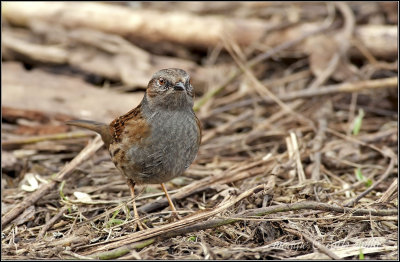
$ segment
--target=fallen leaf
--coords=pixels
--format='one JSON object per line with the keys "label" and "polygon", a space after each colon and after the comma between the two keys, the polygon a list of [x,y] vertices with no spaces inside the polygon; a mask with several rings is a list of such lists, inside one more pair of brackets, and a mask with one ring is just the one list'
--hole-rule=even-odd
{"label": "fallen leaf", "polygon": [[35,176],[35,174],[31,173],[27,173],[24,178],[22,182],[21,189],[25,191],[32,192],[38,189],[39,188],[39,184]]}
{"label": "fallen leaf", "polygon": [[91,202],[92,200],[89,194],[82,192],[75,191],[73,194],[74,194],[74,195],[79,201],[84,202]]}

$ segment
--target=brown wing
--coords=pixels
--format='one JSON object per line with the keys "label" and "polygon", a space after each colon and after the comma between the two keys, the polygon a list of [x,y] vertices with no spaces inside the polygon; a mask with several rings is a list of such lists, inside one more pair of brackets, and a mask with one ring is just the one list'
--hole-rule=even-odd
{"label": "brown wing", "polygon": [[150,133],[150,127],[145,119],[142,114],[141,105],[138,106],[127,113],[117,118],[110,123],[111,132],[113,136],[114,142],[119,143],[125,138],[129,140],[128,142],[129,144],[134,143],[138,143],[144,138],[148,137]]}

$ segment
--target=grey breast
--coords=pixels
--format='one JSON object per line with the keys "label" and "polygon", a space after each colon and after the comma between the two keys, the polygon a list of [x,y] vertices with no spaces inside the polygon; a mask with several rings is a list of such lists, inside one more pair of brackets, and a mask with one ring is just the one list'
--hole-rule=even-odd
{"label": "grey breast", "polygon": [[140,168],[140,172],[136,175],[138,182],[151,183],[162,183],[182,174],[188,168],[195,158],[198,150],[197,139],[198,128],[195,119],[194,112],[168,111],[154,113],[148,116],[149,121],[151,128],[151,134],[146,140],[145,150],[139,150],[135,145],[130,149],[128,155],[131,159]]}

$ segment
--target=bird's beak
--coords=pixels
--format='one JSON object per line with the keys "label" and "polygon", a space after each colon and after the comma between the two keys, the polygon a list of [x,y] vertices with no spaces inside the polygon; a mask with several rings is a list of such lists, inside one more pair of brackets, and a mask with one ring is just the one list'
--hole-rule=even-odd
{"label": "bird's beak", "polygon": [[184,91],[185,89],[185,87],[183,83],[181,82],[179,82],[174,85],[174,90],[179,91]]}

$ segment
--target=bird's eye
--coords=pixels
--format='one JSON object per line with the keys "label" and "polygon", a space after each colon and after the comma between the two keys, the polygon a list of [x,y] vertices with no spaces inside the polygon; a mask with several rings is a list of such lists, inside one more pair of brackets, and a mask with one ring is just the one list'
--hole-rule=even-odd
{"label": "bird's eye", "polygon": [[163,78],[159,78],[158,80],[158,84],[161,86],[163,86],[165,84],[165,80]]}

